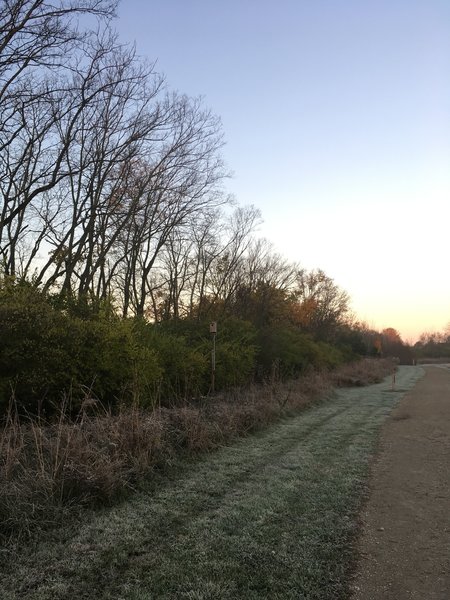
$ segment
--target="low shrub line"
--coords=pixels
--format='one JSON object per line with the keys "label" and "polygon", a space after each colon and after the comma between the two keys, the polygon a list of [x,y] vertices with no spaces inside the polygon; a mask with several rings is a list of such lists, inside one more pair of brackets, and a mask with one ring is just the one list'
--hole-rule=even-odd
{"label": "low shrub line", "polygon": [[238,390],[172,408],[162,407],[150,411],[128,406],[115,414],[86,406],[74,421],[68,418],[68,411],[62,409],[57,421],[49,423],[37,420],[23,421],[11,410],[0,432],[0,533],[14,535],[29,532],[35,528],[55,524],[72,506],[91,505],[112,502],[134,487],[154,469],[164,470],[179,458],[213,450],[236,437],[259,430],[284,415],[293,414],[329,392],[333,386],[370,384],[382,380],[392,369],[392,363],[387,360],[367,359],[341,367],[332,372],[314,372],[288,382],[275,382]]}
{"label": "low shrub line", "polygon": [[86,398],[93,399],[115,411],[120,404],[135,404],[150,409],[160,405],[171,406],[174,401],[208,394],[211,386],[211,349],[210,319],[218,319],[219,323],[215,346],[216,359],[215,390],[220,391],[262,382],[276,374],[281,379],[297,378],[311,370],[329,370],[362,356],[370,355],[370,344],[363,344],[362,333],[343,322],[327,335],[317,334],[300,324],[295,324],[285,315],[284,319],[269,318],[261,323],[256,309],[245,315],[223,312],[172,319],[155,322],[142,318],[122,318],[114,308],[112,300],[97,303],[87,298],[76,302],[43,292],[28,282],[0,277],[0,419],[6,413],[12,395],[20,412],[52,418],[59,412],[62,395],[70,396],[72,416],[76,415]]}

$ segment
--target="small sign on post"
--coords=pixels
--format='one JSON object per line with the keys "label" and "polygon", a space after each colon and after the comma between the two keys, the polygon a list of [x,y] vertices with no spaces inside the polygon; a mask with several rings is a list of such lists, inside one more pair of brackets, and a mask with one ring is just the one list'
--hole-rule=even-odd
{"label": "small sign on post", "polygon": [[214,321],[210,323],[210,332],[212,335],[213,341],[213,345],[211,355],[211,393],[214,393],[215,389],[215,359],[216,345],[217,323],[218,322]]}

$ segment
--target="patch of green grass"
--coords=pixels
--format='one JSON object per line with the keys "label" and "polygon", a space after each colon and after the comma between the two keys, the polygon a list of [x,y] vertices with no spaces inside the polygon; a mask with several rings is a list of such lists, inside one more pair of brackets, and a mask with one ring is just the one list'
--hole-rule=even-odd
{"label": "patch of green grass", "polygon": [[[259,434],[245,438],[197,461],[184,463],[157,486],[141,491],[124,504],[98,512],[86,512],[83,522],[49,533],[32,547],[5,555],[4,572],[0,586],[4,600],[27,598],[38,600],[79,599],[120,600],[181,599],[198,600],[215,599],[342,599],[348,597],[348,578],[354,555],[353,542],[370,459],[380,426],[393,407],[401,398],[401,394],[391,392],[386,381],[369,387],[338,391],[335,396],[290,419],[286,419]],[[402,367],[397,376],[397,387],[408,390],[422,373],[420,369]]]}

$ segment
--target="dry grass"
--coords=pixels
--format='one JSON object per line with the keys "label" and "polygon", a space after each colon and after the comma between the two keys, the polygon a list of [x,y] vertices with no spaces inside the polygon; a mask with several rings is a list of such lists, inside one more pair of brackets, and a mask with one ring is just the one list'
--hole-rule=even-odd
{"label": "dry grass", "polygon": [[72,423],[62,412],[58,422],[53,424],[31,421],[22,423],[15,417],[10,416],[0,436],[0,520],[3,531],[26,531],[38,523],[42,526],[54,522],[62,514],[63,510],[72,504],[91,504],[97,502],[108,502],[129,486],[152,465],[155,457],[163,453],[163,426],[157,415],[144,415],[134,410],[116,416],[106,415],[82,418]]}
{"label": "dry grass", "polygon": [[33,528],[55,524],[73,506],[111,502],[144,478],[153,469],[163,469],[171,465],[177,457],[211,451],[236,437],[260,430],[283,415],[294,413],[326,394],[336,385],[361,385],[378,381],[392,371],[392,363],[371,360],[360,362],[329,374],[312,373],[297,380],[284,383],[274,381],[262,386],[241,390],[172,409],[163,408],[148,412],[135,407],[124,409],[117,415],[102,413],[88,415],[82,412],[75,421],[69,419],[63,409],[57,422],[53,423],[31,420],[21,421],[12,410],[0,431],[0,534],[13,534],[30,532]]}
{"label": "dry grass", "polygon": [[387,375],[392,373],[396,368],[396,363],[390,359],[362,359],[362,360],[342,366],[332,374],[332,383],[337,387],[357,387],[381,382]]}

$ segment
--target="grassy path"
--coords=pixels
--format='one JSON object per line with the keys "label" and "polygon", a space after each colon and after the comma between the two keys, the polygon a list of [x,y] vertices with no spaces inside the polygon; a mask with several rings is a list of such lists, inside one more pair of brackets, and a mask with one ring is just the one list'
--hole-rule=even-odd
{"label": "grassy path", "polygon": [[411,388],[422,374],[421,368],[402,367],[397,376],[397,391],[392,392],[388,381],[370,387],[339,391],[335,395],[295,417],[282,421],[260,434],[243,439],[230,446],[185,466],[151,491],[137,493],[131,500],[117,507],[87,514],[83,524],[57,531],[36,546],[20,552],[20,556],[6,556],[0,589],[1,600],[29,598],[42,600],[76,598],[128,600],[171,599],[333,599],[348,598],[348,575],[354,559],[353,540],[370,457],[382,422],[407,389]]}

